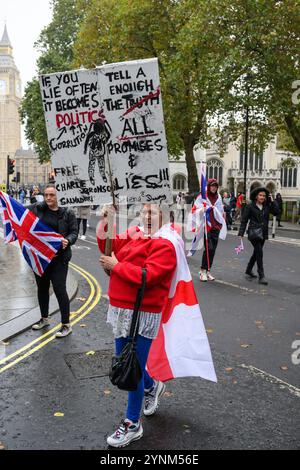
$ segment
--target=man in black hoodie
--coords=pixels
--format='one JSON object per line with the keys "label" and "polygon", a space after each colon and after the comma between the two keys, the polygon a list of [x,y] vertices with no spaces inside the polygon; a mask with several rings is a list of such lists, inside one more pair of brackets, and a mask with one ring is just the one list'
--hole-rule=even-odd
{"label": "man in black hoodie", "polygon": [[68,336],[73,331],[70,322],[70,303],[66,288],[66,284],[69,262],[71,258],[71,246],[77,241],[78,235],[78,226],[75,214],[71,210],[64,208],[59,208],[57,198],[55,186],[50,183],[46,188],[44,194],[45,201],[42,203],[37,203],[28,207],[39,219],[53,230],[63,235],[62,248],[51,262],[42,277],[35,275],[38,291],[38,297],[41,314],[41,320],[33,326],[33,330],[39,330],[49,325],[49,294],[50,282],[52,283],[54,292],[57,298],[61,313],[62,321],[62,326],[55,336],[59,338]]}

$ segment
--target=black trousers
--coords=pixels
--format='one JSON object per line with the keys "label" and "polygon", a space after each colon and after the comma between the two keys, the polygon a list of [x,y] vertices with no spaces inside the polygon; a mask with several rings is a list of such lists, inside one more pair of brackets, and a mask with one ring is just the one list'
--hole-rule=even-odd
{"label": "black trousers", "polygon": [[208,246],[208,253],[209,261],[207,258],[207,251],[206,247],[207,245],[206,240],[206,236],[204,236],[204,249],[203,253],[201,269],[205,270],[209,270],[212,266],[216,250],[218,244],[220,231],[215,229],[213,229],[207,234]]}
{"label": "black trousers", "polygon": [[246,273],[250,273],[254,267],[255,263],[257,263],[257,271],[260,278],[264,277],[263,255],[263,249],[265,241],[266,240],[254,240],[256,241],[251,241],[251,243],[254,249],[252,256],[249,261]]}
{"label": "black trousers", "polygon": [[38,291],[38,299],[42,318],[48,318],[49,312],[49,294],[50,282],[52,283],[53,289],[58,302],[61,314],[61,320],[63,324],[68,324],[70,316],[70,303],[66,287],[66,282],[68,270],[68,263],[64,263],[60,256],[53,259],[42,277],[35,275]]}
{"label": "black trousers", "polygon": [[80,228],[81,222],[82,220],[83,228],[83,235],[85,235],[87,230],[87,219],[83,219],[77,218],[78,229],[78,233],[80,232]]}

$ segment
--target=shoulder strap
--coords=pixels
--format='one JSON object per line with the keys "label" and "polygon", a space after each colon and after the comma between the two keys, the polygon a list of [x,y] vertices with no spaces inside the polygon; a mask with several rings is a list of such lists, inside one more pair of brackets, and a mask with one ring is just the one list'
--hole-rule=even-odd
{"label": "shoulder strap", "polygon": [[135,305],[133,313],[131,327],[129,336],[132,342],[135,342],[138,334],[139,321],[140,315],[140,308],[142,300],[144,295],[146,284],[146,278],[147,270],[144,268],[142,268],[142,285],[140,289],[138,291]]}

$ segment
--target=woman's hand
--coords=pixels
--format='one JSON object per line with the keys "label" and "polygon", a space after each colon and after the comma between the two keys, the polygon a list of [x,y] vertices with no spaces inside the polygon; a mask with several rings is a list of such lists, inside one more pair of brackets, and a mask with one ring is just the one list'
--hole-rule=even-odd
{"label": "woman's hand", "polygon": [[69,244],[69,240],[65,239],[63,239],[62,242],[62,247],[64,251],[68,246]]}
{"label": "woman's hand", "polygon": [[116,209],[114,205],[112,204],[105,204],[102,208],[100,213],[100,217],[106,218],[110,216],[113,217],[115,215],[116,211]]}
{"label": "woman's hand", "polygon": [[113,271],[114,267],[118,264],[118,260],[113,252],[111,256],[101,256],[100,261],[100,263],[105,272],[109,272]]}

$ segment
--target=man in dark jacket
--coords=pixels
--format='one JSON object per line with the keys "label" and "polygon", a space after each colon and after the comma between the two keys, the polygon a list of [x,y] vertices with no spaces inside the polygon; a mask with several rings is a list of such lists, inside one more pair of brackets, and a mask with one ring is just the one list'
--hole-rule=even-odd
{"label": "man in dark jacket", "polygon": [[268,283],[265,278],[263,262],[263,249],[265,241],[268,239],[268,228],[269,214],[271,213],[276,216],[278,213],[278,206],[267,189],[261,187],[252,191],[250,197],[251,203],[245,206],[242,216],[240,228],[238,235],[243,238],[249,221],[248,233],[248,237],[254,249],[252,257],[251,257],[246,270],[246,276],[249,280],[257,277],[252,271],[255,264],[257,262],[259,281],[260,284],[267,285]]}
{"label": "man in dark jacket", "polygon": [[47,185],[44,194],[45,201],[42,203],[37,203],[28,207],[40,220],[56,232],[63,235],[62,248],[57,254],[48,267],[42,277],[35,275],[38,289],[38,297],[41,314],[41,318],[39,322],[31,327],[35,330],[39,330],[49,325],[49,290],[51,281],[60,308],[62,320],[62,326],[55,336],[59,338],[68,336],[73,331],[70,322],[70,303],[66,287],[66,283],[68,271],[68,265],[71,258],[71,246],[77,241],[78,235],[78,227],[75,215],[71,210],[58,207],[56,190],[54,185]]}

